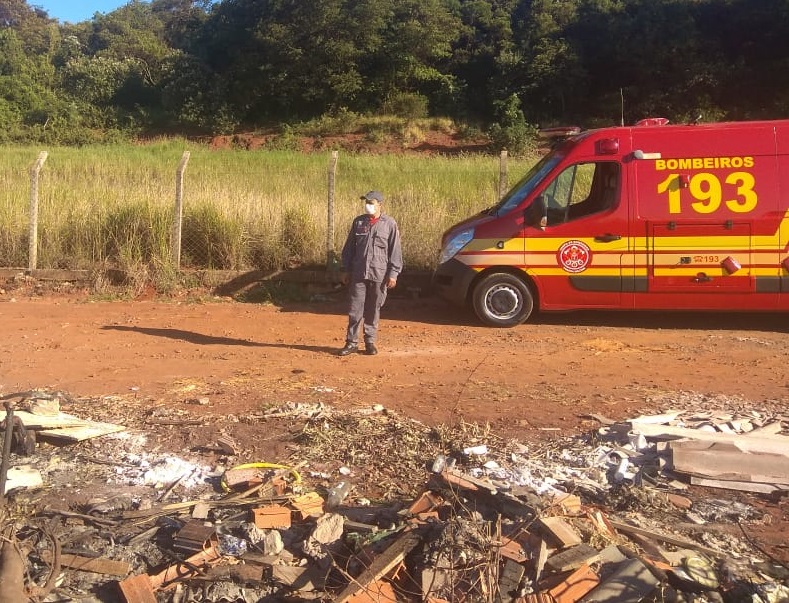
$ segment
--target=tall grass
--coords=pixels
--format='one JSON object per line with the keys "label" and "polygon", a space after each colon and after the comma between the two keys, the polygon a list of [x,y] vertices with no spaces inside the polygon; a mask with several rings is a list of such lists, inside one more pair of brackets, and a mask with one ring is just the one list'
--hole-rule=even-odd
{"label": "tall grass", "polygon": [[[282,150],[218,150],[176,138],[144,144],[71,148],[48,148],[48,157],[39,179],[38,268],[94,268],[98,266],[145,269],[153,275],[171,265],[171,236],[174,213],[177,167],[185,150],[191,154],[184,177],[181,267],[242,270],[254,268],[275,269],[291,266],[324,266],[327,260],[329,152],[310,153]],[[497,201],[499,156],[432,156],[356,154],[340,152],[336,174],[333,249],[339,253],[351,221],[363,209],[358,196],[370,189],[382,190],[386,197],[384,211],[397,219],[401,229],[406,267],[425,271],[434,268],[442,232],[453,223]],[[41,148],[0,146],[0,266],[26,266],[31,168]],[[512,183],[528,168],[534,158],[509,159],[509,178]]]}

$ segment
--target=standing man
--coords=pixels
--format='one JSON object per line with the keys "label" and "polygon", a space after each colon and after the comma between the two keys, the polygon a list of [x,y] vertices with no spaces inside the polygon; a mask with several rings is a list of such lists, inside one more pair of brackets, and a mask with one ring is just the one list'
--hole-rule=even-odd
{"label": "standing man", "polygon": [[345,346],[337,352],[339,356],[345,356],[358,351],[359,332],[362,322],[366,355],[377,355],[376,342],[380,311],[386,298],[388,289],[395,287],[403,265],[399,229],[394,219],[382,213],[383,194],[378,191],[370,191],[361,197],[365,204],[365,213],[355,218],[342,251],[343,282],[349,285],[349,301],[348,324]]}

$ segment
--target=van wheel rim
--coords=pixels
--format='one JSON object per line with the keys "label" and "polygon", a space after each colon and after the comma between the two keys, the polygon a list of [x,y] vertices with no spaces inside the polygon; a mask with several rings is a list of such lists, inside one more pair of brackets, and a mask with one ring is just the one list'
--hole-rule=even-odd
{"label": "van wheel rim", "polygon": [[486,307],[491,316],[501,320],[509,319],[518,314],[522,306],[522,301],[518,291],[514,287],[507,285],[499,285],[490,289],[486,297]]}

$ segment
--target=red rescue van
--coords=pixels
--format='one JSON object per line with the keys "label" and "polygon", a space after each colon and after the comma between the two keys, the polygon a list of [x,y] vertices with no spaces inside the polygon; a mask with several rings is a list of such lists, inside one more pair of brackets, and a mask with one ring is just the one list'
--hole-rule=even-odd
{"label": "red rescue van", "polygon": [[789,120],[669,126],[665,119],[648,119],[629,127],[604,128],[571,134],[545,156],[494,206],[451,227],[442,237],[442,252],[432,282],[439,295],[453,302],[470,305],[485,324],[506,327],[524,322],[535,309],[550,311],[584,309],[789,311]]}

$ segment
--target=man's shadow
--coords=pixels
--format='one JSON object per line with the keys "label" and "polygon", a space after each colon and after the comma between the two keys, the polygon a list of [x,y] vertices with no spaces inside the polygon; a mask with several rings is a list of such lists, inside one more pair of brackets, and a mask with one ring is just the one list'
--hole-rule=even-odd
{"label": "man's shadow", "polygon": [[[452,305],[433,296],[413,298],[395,290],[390,292],[380,314],[382,323],[401,321],[439,326],[482,326],[469,309]],[[286,313],[302,312],[318,315],[344,317],[347,321],[348,302],[339,295],[331,299],[317,302],[283,302],[275,304],[279,311]],[[348,292],[342,291],[341,295],[345,296]],[[387,329],[386,324],[383,324],[382,329]]]}
{"label": "man's shadow", "polygon": [[336,354],[336,348],[325,346],[295,345],[276,343],[265,343],[233,338],[212,336],[179,329],[123,326],[119,325],[105,325],[100,329],[128,332],[133,332],[151,336],[183,341],[198,345],[217,345],[270,348],[278,348],[308,351],[322,353]]}

